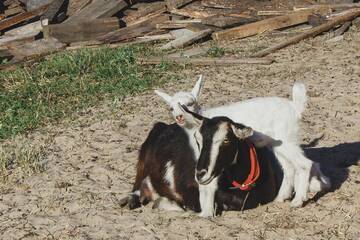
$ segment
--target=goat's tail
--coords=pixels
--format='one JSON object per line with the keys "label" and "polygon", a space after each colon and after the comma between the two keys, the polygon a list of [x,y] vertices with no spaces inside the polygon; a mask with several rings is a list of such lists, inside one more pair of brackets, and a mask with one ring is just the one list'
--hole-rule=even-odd
{"label": "goat's tail", "polygon": [[306,87],[304,83],[299,82],[295,82],[295,83],[292,90],[292,101],[294,105],[294,107],[297,113],[299,118],[300,118],[306,106],[307,98],[306,91]]}

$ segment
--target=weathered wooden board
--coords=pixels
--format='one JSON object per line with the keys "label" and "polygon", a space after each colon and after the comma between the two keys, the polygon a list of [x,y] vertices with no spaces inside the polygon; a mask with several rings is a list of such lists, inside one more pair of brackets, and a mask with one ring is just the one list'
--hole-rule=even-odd
{"label": "weathered wooden board", "polygon": [[151,16],[166,12],[166,6],[164,2],[154,2],[152,3],[146,4],[141,6],[138,10],[133,12],[126,16],[122,19],[127,25],[128,26],[132,25],[145,20],[147,18],[151,17]]}
{"label": "weathered wooden board", "polygon": [[78,12],[77,12],[72,16],[65,21],[66,22],[74,22],[91,21],[100,18],[110,17],[114,15],[114,14],[128,6],[128,5],[127,1],[123,0],[95,0],[97,1],[93,1]]}
{"label": "weathered wooden board", "polygon": [[226,28],[231,27],[238,25],[247,24],[258,20],[257,18],[251,17],[235,17],[220,15],[215,15],[217,16],[206,17],[208,18],[204,18],[200,21],[204,24],[214,26],[222,28]]}
{"label": "weathered wooden board", "polygon": [[211,29],[207,29],[202,31],[196,32],[192,32],[192,33],[176,39],[160,47],[161,50],[167,50],[167,49],[183,47],[190,45],[195,42],[208,36],[212,33],[212,30]]}
{"label": "weathered wooden board", "polygon": [[42,7],[33,11],[27,12],[22,13],[12,17],[0,21],[0,31],[8,28],[17,24],[31,19],[35,17],[40,15],[46,10],[47,6],[43,6],[45,7]]}
{"label": "weathered wooden board", "polygon": [[260,58],[194,58],[172,57],[154,57],[152,58],[140,58],[139,57],[138,62],[142,64],[159,64],[163,62],[170,62],[180,64],[191,64],[195,66],[217,66],[230,67],[234,65],[253,64],[263,64],[268,65],[275,61],[272,60],[274,59]]}
{"label": "weathered wooden board", "polygon": [[39,21],[41,20],[21,26],[10,30],[5,32],[5,35],[21,35],[30,34],[35,32],[39,33],[43,29],[43,25],[47,25],[49,21],[45,20]]}
{"label": "weathered wooden board", "polygon": [[230,40],[239,39],[259,34],[264,32],[291,26],[307,22],[308,20],[308,16],[314,11],[310,10],[305,10],[303,11],[294,12],[291,14],[270,18],[252,23],[233,28],[226,30],[221,31],[213,33],[213,38],[217,40]]}
{"label": "weathered wooden board", "polygon": [[9,48],[10,53],[15,57],[15,59],[19,61],[41,56],[47,55],[58,51],[66,46],[65,44],[61,43],[55,39],[42,39],[30,43],[26,43],[22,45],[18,45],[14,47]]}
{"label": "weathered wooden board", "polygon": [[338,25],[352,20],[359,16],[360,16],[360,8],[353,8],[355,9],[348,10],[346,13],[333,18],[323,24],[313,28],[305,32],[280,43],[276,45],[263,50],[258,52],[253,55],[255,57],[262,57],[267,55],[273,52],[283,48],[290,45],[297,43],[304,39],[311,37],[313,37],[325,31],[327,31]]}
{"label": "weathered wooden board", "polygon": [[159,15],[153,16],[150,18],[142,22],[111,32],[105,35],[98,38],[96,39],[103,42],[110,43],[127,40],[141,36],[156,29],[156,24],[169,20],[169,15],[160,14]]}
{"label": "weathered wooden board", "polygon": [[193,0],[165,0],[166,4],[168,9],[174,9],[179,8],[189,3],[195,1]]}
{"label": "weathered wooden board", "polygon": [[95,39],[109,32],[116,31],[114,30],[120,29],[120,24],[119,19],[115,18],[100,18],[89,21],[75,22],[70,22],[66,23],[49,25],[44,27],[45,35],[50,37],[55,38],[64,43],[87,41]]}

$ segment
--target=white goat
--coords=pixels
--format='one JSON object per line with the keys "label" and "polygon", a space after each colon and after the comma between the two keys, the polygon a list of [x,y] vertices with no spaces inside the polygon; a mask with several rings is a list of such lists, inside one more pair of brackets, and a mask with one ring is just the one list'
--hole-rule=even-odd
{"label": "white goat", "polygon": [[304,154],[299,144],[299,122],[307,100],[305,84],[299,83],[295,83],[292,90],[292,101],[284,98],[274,97],[255,98],[248,100],[214,108],[206,109],[201,108],[199,104],[199,96],[202,84],[203,77],[201,74],[199,78],[191,92],[178,92],[171,96],[167,94],[156,90],[155,93],[161,97],[170,105],[170,109],[177,123],[186,130],[190,138],[190,142],[193,146],[196,159],[199,155],[194,138],[194,130],[191,124],[191,120],[185,119],[184,115],[178,104],[185,105],[190,110],[207,117],[224,116],[228,117],[234,121],[251,127],[256,131],[266,135],[276,140],[281,141],[282,144],[272,145],[275,154],[284,171],[284,177],[278,194],[275,201],[282,202],[291,197],[294,189],[295,195],[290,206],[297,207],[302,206],[303,202],[307,200],[307,191],[318,192],[322,190],[329,189],[331,185],[329,179],[323,175],[318,164],[307,158]]}

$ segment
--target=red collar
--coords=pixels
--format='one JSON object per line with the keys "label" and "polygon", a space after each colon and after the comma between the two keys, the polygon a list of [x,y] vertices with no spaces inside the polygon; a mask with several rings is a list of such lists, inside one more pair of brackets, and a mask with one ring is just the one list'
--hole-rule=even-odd
{"label": "red collar", "polygon": [[256,180],[259,178],[260,174],[260,168],[259,163],[254,145],[250,141],[246,140],[246,144],[247,143],[249,147],[251,167],[250,168],[250,172],[248,176],[244,182],[242,184],[236,181],[233,181],[232,184],[235,188],[239,188],[240,190],[247,191],[251,190],[255,185]]}

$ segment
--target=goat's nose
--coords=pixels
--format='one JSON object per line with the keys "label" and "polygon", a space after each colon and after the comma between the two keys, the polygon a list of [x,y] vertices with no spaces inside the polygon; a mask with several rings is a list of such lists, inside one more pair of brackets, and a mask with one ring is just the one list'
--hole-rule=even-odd
{"label": "goat's nose", "polygon": [[179,115],[175,117],[177,118],[176,119],[179,121],[183,119],[183,115]]}
{"label": "goat's nose", "polygon": [[204,177],[207,172],[207,170],[203,169],[199,171],[196,171],[196,176],[197,180],[199,180],[203,177]]}

